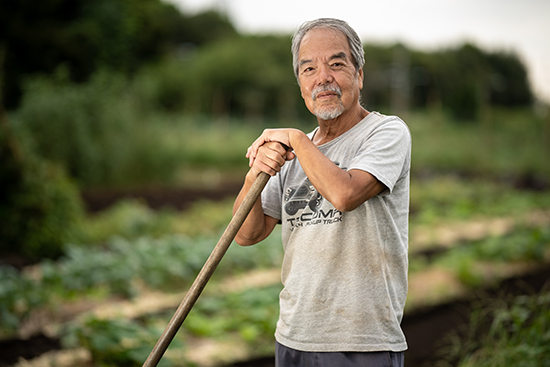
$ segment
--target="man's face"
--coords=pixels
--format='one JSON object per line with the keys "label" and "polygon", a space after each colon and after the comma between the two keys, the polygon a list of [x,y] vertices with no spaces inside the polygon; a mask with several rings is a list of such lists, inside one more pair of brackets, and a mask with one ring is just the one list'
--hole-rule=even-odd
{"label": "man's face", "polygon": [[329,29],[313,29],[306,34],[300,43],[298,77],[299,77],[301,93],[308,108],[314,115],[323,120],[330,120],[340,116],[358,103],[359,95],[363,82],[363,74],[361,69],[357,74],[352,58],[347,37],[340,32]]}

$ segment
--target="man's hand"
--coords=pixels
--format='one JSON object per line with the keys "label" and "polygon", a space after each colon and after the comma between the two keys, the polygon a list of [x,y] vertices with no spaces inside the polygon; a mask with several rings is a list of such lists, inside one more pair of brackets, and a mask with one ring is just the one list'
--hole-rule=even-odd
{"label": "man's hand", "polygon": [[[285,138],[284,134],[280,134],[280,130],[266,130],[248,149],[246,157],[249,158],[249,165],[256,175],[261,171],[265,172],[272,176],[279,172],[286,161],[289,161],[295,158],[295,154],[291,150],[288,139],[281,139],[288,143],[273,138],[273,135],[278,135]],[[266,131],[275,132],[275,134],[266,133]]]}
{"label": "man's hand", "polygon": [[[261,170],[273,176],[277,172],[278,172],[284,163],[295,158],[295,155],[292,151],[292,136],[298,134],[305,134],[298,129],[266,129],[254,143],[248,148],[246,156],[249,160],[249,166],[254,168],[255,161],[258,159],[268,159],[261,162],[260,167],[266,168],[268,167],[272,169],[276,168],[272,161],[276,161],[280,163],[275,172],[262,169]],[[260,152],[261,147],[268,147],[273,151]],[[273,153],[278,153],[283,160],[277,159]],[[271,144],[276,142],[280,144]]]}
{"label": "man's hand", "polygon": [[[234,214],[255,181],[260,172],[265,172],[272,176],[279,172],[286,161],[294,159],[295,155],[279,142],[274,141],[265,140],[255,148],[253,157],[250,161],[250,169],[246,176],[245,182],[235,202],[233,212]],[[260,198],[258,198],[251,211],[235,237],[235,241],[242,246],[248,246],[259,242],[266,238],[272,231],[278,222],[278,219],[265,215],[263,211]]]}

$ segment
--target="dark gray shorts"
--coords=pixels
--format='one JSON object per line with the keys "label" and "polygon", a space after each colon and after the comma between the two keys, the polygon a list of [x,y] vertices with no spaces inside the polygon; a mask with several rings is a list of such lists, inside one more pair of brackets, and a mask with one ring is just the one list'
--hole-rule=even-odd
{"label": "dark gray shorts", "polygon": [[282,345],[276,341],[275,367],[404,367],[404,352],[392,352],[388,351],[374,352],[305,352],[292,349]]}

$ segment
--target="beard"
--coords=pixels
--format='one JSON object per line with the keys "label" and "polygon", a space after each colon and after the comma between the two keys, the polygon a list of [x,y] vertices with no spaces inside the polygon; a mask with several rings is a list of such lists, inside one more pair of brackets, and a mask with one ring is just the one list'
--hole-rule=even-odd
{"label": "beard", "polygon": [[341,98],[342,93],[339,87],[330,85],[325,85],[317,88],[312,91],[312,98],[315,103],[318,94],[322,92],[329,91],[336,93],[338,97],[338,104],[335,106],[315,106],[313,111],[314,115],[320,119],[325,120],[331,120],[336,118],[340,116],[344,111],[344,107],[342,103]]}
{"label": "beard", "polygon": [[323,120],[331,120],[336,118],[340,116],[344,111],[344,106],[339,102],[338,106],[326,107],[319,107],[315,109],[314,114],[317,117]]}

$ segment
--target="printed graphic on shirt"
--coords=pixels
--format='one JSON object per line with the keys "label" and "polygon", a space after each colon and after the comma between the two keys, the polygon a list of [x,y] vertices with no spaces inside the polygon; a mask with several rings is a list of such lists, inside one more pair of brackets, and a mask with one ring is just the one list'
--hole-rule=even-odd
{"label": "printed graphic on shirt", "polygon": [[323,198],[307,178],[301,185],[287,188],[284,198],[285,203],[284,208],[285,212],[290,216],[295,215],[298,211],[307,207],[313,212],[317,212],[323,200]]}
{"label": "printed graphic on shirt", "polygon": [[333,207],[330,203],[326,202],[325,209],[321,209],[324,199],[307,178],[300,185],[296,186],[288,187],[284,195],[284,210],[288,216],[286,220],[290,226],[291,231],[297,228],[306,226],[337,223],[342,220],[342,213]]}

